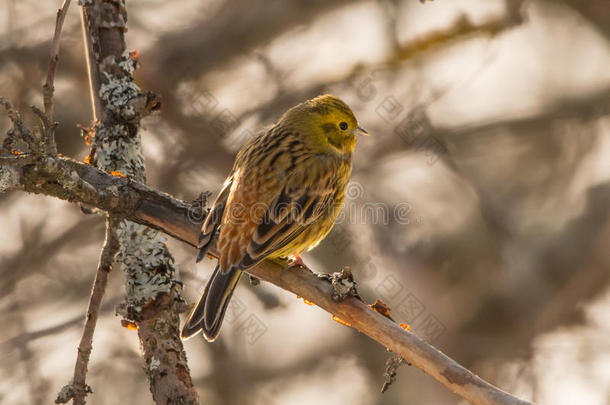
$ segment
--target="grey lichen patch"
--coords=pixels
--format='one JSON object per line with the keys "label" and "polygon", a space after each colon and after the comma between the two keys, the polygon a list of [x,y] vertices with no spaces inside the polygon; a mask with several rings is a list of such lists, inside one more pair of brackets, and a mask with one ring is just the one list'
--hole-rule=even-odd
{"label": "grey lichen patch", "polygon": [[160,360],[156,359],[153,355],[150,360],[149,369],[150,372],[154,372],[157,368],[158,369],[161,364]]}
{"label": "grey lichen patch", "polygon": [[107,108],[124,120],[129,122],[141,119],[143,106],[141,100],[147,97],[141,93],[140,89],[134,81],[132,74],[136,66],[137,61],[131,58],[127,51],[117,60],[113,60],[105,61],[101,66],[104,79],[104,83],[100,86],[99,95]]}
{"label": "grey lichen patch", "polygon": [[79,185],[80,178],[75,171],[58,171],[58,181],[64,189],[69,190],[75,190]]}
{"label": "grey lichen patch", "polygon": [[108,75],[106,75],[108,81],[100,87],[100,98],[106,102],[109,109],[118,114],[123,118],[130,121],[137,117],[132,101],[137,99],[140,93],[140,89],[134,82],[126,80],[114,80]]}
{"label": "grey lichen patch", "polygon": [[324,278],[331,282],[332,288],[332,299],[335,301],[341,301],[349,297],[353,297],[360,298],[358,294],[356,281],[354,279],[349,266],[345,266],[341,271],[325,276]]}
{"label": "grey lichen patch", "polygon": [[117,124],[110,127],[99,126],[96,130],[93,146],[95,152],[93,156],[94,162],[97,167],[108,172],[119,172],[137,181],[141,182],[145,182],[144,169],[144,158],[142,152],[141,142],[139,136],[131,137],[125,125],[121,125]]}
{"label": "grey lichen patch", "polygon": [[[157,231],[130,221],[121,221],[115,230],[120,247],[116,260],[121,266],[126,275],[126,286],[127,292],[125,301],[118,310],[121,315],[128,319],[136,321],[140,319],[139,315],[145,306],[161,294],[172,295],[181,285],[177,278],[176,267],[173,258],[169,252],[165,243],[165,239]],[[135,131],[131,132],[130,124],[117,124],[108,127],[101,125],[97,127],[92,146],[92,163],[99,168],[108,172],[117,172],[139,182],[145,182],[144,160],[140,138]]]}
{"label": "grey lichen patch", "polygon": [[125,51],[122,56],[120,61],[118,61],[118,64],[121,69],[126,73],[131,76],[136,67],[137,63],[136,59],[132,58],[131,54],[127,51]]}
{"label": "grey lichen patch", "polygon": [[173,258],[167,248],[165,239],[157,231],[130,221],[122,221],[116,229],[116,235],[121,244],[117,259],[127,276],[127,292],[125,304],[120,312],[128,318],[137,318],[137,315],[147,303],[151,302],[161,294],[169,294],[182,286],[176,276],[176,267]]}
{"label": "grey lichen patch", "polygon": [[[148,94],[143,94],[133,80],[132,74],[137,64],[137,54],[130,55],[127,51],[120,56],[106,56],[99,65],[102,81],[98,94],[106,110],[100,124],[96,125],[91,147],[90,162],[98,168],[117,176],[123,176],[140,183],[146,183],[145,168],[141,140],[138,132],[139,120],[152,108],[147,104],[150,98]],[[143,310],[161,296],[169,296],[176,302],[181,302],[179,291],[181,284],[177,277],[176,266],[163,238],[157,231],[124,219],[113,228],[120,247],[116,258],[126,275],[126,295],[124,303],[119,306],[118,311],[125,318],[134,321],[143,320]],[[112,200],[113,191],[110,187],[106,190]],[[111,17],[118,17],[115,12]],[[123,1],[116,1],[117,5]],[[122,22],[121,18],[115,21]]]}
{"label": "grey lichen patch", "polygon": [[5,192],[19,184],[19,175],[16,168],[8,166],[0,166],[0,193]]}
{"label": "grey lichen patch", "polygon": [[68,384],[64,386],[63,386],[57,396],[55,403],[58,404],[68,403],[74,396],[74,391],[73,386],[72,384]]}
{"label": "grey lichen patch", "polygon": [[[74,384],[70,383],[62,387],[55,400],[55,404],[60,404],[67,403],[73,399],[75,395]],[[85,384],[84,391],[85,395],[93,393],[92,389],[89,385]]]}

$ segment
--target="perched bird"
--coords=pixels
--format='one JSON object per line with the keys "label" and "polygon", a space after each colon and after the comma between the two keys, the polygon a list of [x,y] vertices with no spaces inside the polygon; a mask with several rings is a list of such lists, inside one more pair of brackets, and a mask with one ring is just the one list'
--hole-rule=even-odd
{"label": "perched bird", "polygon": [[203,224],[198,246],[200,250],[197,262],[205,256],[211,243],[216,240],[220,256],[216,267],[203,293],[187,318],[181,334],[185,339],[201,331],[209,342],[216,339],[230,299],[243,271],[253,266],[265,258],[299,258],[299,254],[316,246],[330,231],[344,203],[345,192],[351,171],[351,161],[357,135],[368,133],[359,126],[352,110],[342,101],[333,95],[323,95],[297,105],[287,111],[275,125],[249,140],[238,153],[232,170]]}

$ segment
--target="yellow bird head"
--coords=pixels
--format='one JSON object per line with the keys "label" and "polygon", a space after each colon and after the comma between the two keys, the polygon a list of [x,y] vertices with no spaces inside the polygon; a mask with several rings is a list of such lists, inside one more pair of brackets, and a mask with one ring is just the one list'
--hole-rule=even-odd
{"label": "yellow bird head", "polygon": [[297,131],[312,148],[320,153],[351,154],[354,148],[357,135],[368,135],[367,131],[358,126],[358,122],[349,106],[338,98],[332,95],[321,95],[298,105],[288,110],[280,120],[280,125],[290,127]]}

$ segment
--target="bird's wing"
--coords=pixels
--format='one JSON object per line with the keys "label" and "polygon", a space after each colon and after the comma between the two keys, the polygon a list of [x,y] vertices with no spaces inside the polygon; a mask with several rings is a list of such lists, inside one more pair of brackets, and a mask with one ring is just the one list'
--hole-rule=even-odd
{"label": "bird's wing", "polygon": [[241,261],[241,268],[247,268],[255,264],[272,253],[281,249],[286,246],[323,215],[325,210],[330,209],[334,192],[330,190],[321,190],[317,188],[302,187],[297,190],[288,191],[285,187],[265,213],[263,219],[254,232],[245,254]]}
{"label": "bird's wing", "polygon": [[231,175],[225,182],[222,189],[215,200],[202,226],[198,243],[199,253],[197,258],[197,262],[203,259],[207,252],[215,235],[217,230],[220,225],[230,192],[233,181],[233,176]]}
{"label": "bird's wing", "polygon": [[243,171],[237,173],[236,184],[229,197],[218,245],[221,252],[220,265],[223,272],[233,267],[244,269],[250,267],[274,252],[286,246],[323,215],[325,211],[332,209],[334,195],[336,191],[335,180],[337,169],[333,161],[325,157],[307,155],[295,165],[289,153],[274,160],[274,164],[265,174]]}

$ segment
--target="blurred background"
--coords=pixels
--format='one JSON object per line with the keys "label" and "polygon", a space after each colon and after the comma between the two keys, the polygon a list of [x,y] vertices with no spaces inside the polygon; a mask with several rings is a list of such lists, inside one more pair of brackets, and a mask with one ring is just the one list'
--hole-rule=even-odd
{"label": "blurred background", "polygon": [[[163,96],[162,113],[144,121],[142,133],[149,185],[189,201],[206,189],[216,194],[232,165],[234,154],[246,137],[278,119],[284,110],[303,100],[329,91],[347,101],[371,136],[359,139],[345,213],[328,238],[303,259],[315,270],[331,272],[350,264],[366,300],[384,299],[398,322],[409,323],[416,333],[487,380],[516,395],[543,404],[610,404],[610,47],[610,6],[607,0],[437,0],[337,1],[313,0],[129,0],[128,47],[139,51],[142,67],[135,73],[138,84]],[[253,287],[243,278],[218,341],[209,345],[199,337],[186,342],[189,364],[203,404],[465,404],[415,367],[402,366],[396,383],[380,395],[387,352],[381,346],[292,295],[264,283]],[[0,403],[48,404],[71,377],[85,310],[103,238],[103,216],[82,214],[77,206],[47,197],[16,193],[0,195]],[[3,0],[0,5],[0,93],[25,111],[31,103],[39,106],[58,1]],[[152,403],[135,332],[123,328],[113,310],[123,296],[123,275],[113,272],[95,336],[88,380],[95,392],[89,404]],[[91,112],[78,5],[74,3],[66,20],[56,86],[57,141],[61,154],[82,160],[88,151],[76,125],[90,125]],[[189,300],[195,299],[213,268],[211,259],[194,265],[195,250],[169,239]],[[10,127],[5,115],[0,114],[1,134]]]}

